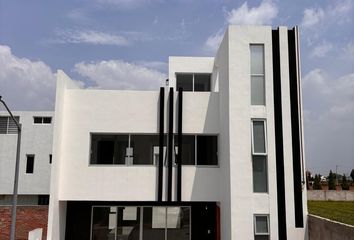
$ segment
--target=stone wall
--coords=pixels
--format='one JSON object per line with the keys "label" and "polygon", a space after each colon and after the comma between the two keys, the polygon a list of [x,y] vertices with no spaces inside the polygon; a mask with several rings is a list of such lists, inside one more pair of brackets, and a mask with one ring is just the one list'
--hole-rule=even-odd
{"label": "stone wall", "polygon": [[[16,240],[28,240],[28,232],[37,228],[43,228],[43,232],[42,239],[46,239],[47,228],[48,214],[48,206],[18,206],[17,209],[16,234]],[[0,206],[0,239],[9,239],[10,235],[11,215],[11,206]]]}
{"label": "stone wall", "polygon": [[326,190],[308,190],[307,193],[307,198],[308,200],[321,201],[325,201],[329,200],[336,201],[354,201],[354,191],[346,191]]}
{"label": "stone wall", "polygon": [[354,240],[354,226],[352,226],[333,221],[313,215],[308,214],[308,218],[309,236],[309,240]]}

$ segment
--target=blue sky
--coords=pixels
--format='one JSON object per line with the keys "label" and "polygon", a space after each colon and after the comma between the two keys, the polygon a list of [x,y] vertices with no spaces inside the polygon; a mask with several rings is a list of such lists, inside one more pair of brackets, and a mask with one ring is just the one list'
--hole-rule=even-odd
{"label": "blue sky", "polygon": [[307,168],[315,173],[326,174],[337,165],[340,173],[349,173],[354,165],[354,2],[347,0],[312,0],[285,1],[265,0],[261,1],[201,0],[192,1],[184,0],[169,1],[165,0],[86,0],[38,1],[0,0],[0,93],[13,110],[54,110],[55,71],[60,68],[84,86],[109,89],[156,89],[166,77],[168,56],[172,55],[195,56],[213,56],[225,29],[230,24],[269,25],[300,26],[303,91],[303,100],[305,116],[305,132]]}

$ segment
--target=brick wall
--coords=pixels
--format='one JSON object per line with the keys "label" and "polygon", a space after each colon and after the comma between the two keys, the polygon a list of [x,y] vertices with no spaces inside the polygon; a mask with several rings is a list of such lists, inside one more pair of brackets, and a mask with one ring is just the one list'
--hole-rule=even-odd
{"label": "brick wall", "polygon": [[[42,239],[46,239],[47,226],[48,214],[48,206],[18,206],[17,209],[16,234],[16,240],[28,240],[28,232],[34,229],[39,228],[43,228],[43,234]],[[11,218],[11,206],[0,206],[0,240],[5,240],[9,239],[10,232]]]}

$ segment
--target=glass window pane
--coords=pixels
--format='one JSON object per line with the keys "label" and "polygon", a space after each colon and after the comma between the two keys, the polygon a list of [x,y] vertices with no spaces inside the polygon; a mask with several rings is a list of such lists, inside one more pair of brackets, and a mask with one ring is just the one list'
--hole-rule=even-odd
{"label": "glass window pane", "polygon": [[[183,135],[182,138],[182,165],[195,165],[195,136],[185,135]],[[176,134],[174,140],[175,145],[175,149],[178,154],[178,137]]]}
{"label": "glass window pane", "polygon": [[51,117],[44,117],[43,119],[43,123],[48,124],[52,123],[51,122]]}
{"label": "glass window pane", "polygon": [[266,216],[257,216],[255,217],[256,223],[255,222],[256,228],[256,234],[263,233],[263,234],[265,233],[269,233],[268,228],[268,217]]}
{"label": "glass window pane", "polygon": [[140,208],[138,207],[118,207],[117,210],[117,237],[114,239],[124,239],[135,240],[139,240],[140,222]]}
{"label": "glass window pane", "polygon": [[266,153],[265,141],[265,137],[264,122],[262,121],[253,121],[253,152],[256,153]]}
{"label": "glass window pane", "polygon": [[91,155],[90,164],[125,164],[126,151],[128,146],[128,135],[105,135],[93,134],[91,141]]}
{"label": "glass window pane", "polygon": [[143,207],[143,240],[152,240],[150,239],[159,240],[165,240],[166,222],[166,207]]}
{"label": "glass window pane", "polygon": [[251,76],[251,105],[265,105],[265,85],[264,76]]}
{"label": "glass window pane", "polygon": [[34,171],[34,155],[27,155],[26,169],[26,173],[31,173],[31,175]]}
{"label": "glass window pane", "polygon": [[116,213],[114,212],[111,213],[111,208],[109,207],[93,207],[92,226],[92,239],[98,240],[102,240],[115,239],[115,219]]}
{"label": "glass window pane", "polygon": [[264,46],[262,45],[250,45],[250,49],[251,55],[250,54],[251,62],[251,74],[264,74]]}
{"label": "glass window pane", "polygon": [[217,151],[217,136],[197,136],[197,164],[200,165],[216,165],[218,164]]}
{"label": "glass window pane", "polygon": [[188,207],[168,207],[167,210],[167,239],[189,240],[190,238],[190,208]]}
{"label": "glass window pane", "polygon": [[253,156],[253,191],[256,192],[266,192],[268,191],[267,186],[268,186],[267,179],[267,165],[266,156]]}
{"label": "glass window pane", "polygon": [[194,91],[210,91],[210,83],[211,75],[209,74],[195,74],[194,77]]}
{"label": "glass window pane", "polygon": [[0,134],[7,134],[7,133],[8,117],[0,117]]}
{"label": "glass window pane", "polygon": [[157,135],[131,135],[131,146],[133,149],[133,164],[137,165],[138,164],[144,164],[149,165],[154,163],[154,147],[157,147],[157,151],[158,151],[159,141],[159,136]]}
{"label": "glass window pane", "polygon": [[34,117],[34,123],[37,124],[41,124],[43,120],[43,118],[41,117]]}
{"label": "glass window pane", "polygon": [[177,88],[176,90],[180,89],[178,88],[183,88],[183,91],[193,91],[193,75],[191,74],[177,74],[176,79],[177,77],[177,85],[176,83]]}

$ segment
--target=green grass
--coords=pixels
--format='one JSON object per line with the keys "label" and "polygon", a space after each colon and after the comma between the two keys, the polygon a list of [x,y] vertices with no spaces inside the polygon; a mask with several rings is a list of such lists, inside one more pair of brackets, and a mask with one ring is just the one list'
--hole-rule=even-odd
{"label": "green grass", "polygon": [[308,201],[308,210],[310,214],[316,215],[325,218],[344,223],[354,226],[354,201]]}

